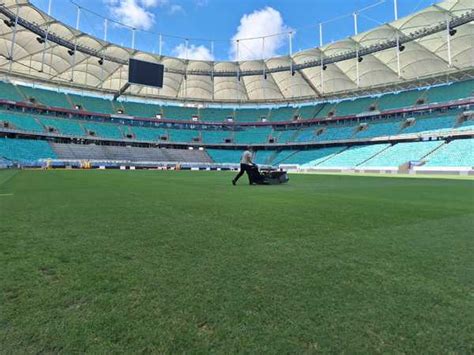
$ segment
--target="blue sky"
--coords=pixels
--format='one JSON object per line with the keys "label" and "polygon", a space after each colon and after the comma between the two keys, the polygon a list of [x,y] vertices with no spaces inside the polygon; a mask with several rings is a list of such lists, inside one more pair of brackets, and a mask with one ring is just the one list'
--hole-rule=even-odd
{"label": "blue sky", "polygon": [[[319,45],[318,22],[326,22],[323,27],[323,38],[325,43],[344,38],[353,34],[354,28],[351,13],[357,10],[371,7],[358,15],[359,33],[393,20],[393,0],[144,0],[73,0],[82,7],[80,22],[80,29],[100,38],[104,36],[104,17],[138,28],[136,32],[135,48],[157,53],[159,49],[159,33],[162,33],[162,54],[186,57],[191,59],[222,60],[248,59],[287,54],[289,50],[288,32],[293,31],[293,52]],[[75,26],[76,20],[76,8],[70,0],[52,0],[52,15],[65,23]],[[117,24],[108,23],[108,40],[120,45],[131,46],[132,35],[130,30]],[[437,1],[429,0],[398,0],[399,18],[421,9]],[[252,38],[276,34],[283,33],[279,36],[268,37],[264,40],[241,40],[238,45],[230,39]],[[33,4],[46,11],[50,0],[31,0]],[[184,38],[189,38],[187,46]]]}

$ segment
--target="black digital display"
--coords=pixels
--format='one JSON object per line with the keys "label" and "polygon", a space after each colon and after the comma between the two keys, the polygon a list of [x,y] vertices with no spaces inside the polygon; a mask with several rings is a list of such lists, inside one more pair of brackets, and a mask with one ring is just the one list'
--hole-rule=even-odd
{"label": "black digital display", "polygon": [[143,61],[134,59],[129,59],[129,83],[150,86],[159,88],[163,88],[164,65],[160,64]]}

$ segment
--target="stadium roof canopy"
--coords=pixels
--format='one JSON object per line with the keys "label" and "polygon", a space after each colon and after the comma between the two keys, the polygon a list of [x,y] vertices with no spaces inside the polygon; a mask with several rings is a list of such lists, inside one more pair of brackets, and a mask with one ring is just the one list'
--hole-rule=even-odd
{"label": "stadium roof canopy", "polygon": [[449,0],[433,5],[407,17],[385,24],[367,32],[317,48],[301,51],[289,56],[282,56],[268,59],[236,62],[220,61],[212,62],[189,60],[157,55],[119,46],[88,35],[58,21],[32,5],[28,0],[4,0],[0,8],[0,72],[9,77],[19,77],[26,80],[82,89],[116,92],[126,83],[128,72],[127,63],[129,57],[165,64],[164,88],[160,89],[132,85],[126,93],[143,97],[185,101],[254,103],[263,102],[288,102],[346,96],[406,87],[443,80],[449,77],[472,76],[474,69],[474,2],[470,0]]}

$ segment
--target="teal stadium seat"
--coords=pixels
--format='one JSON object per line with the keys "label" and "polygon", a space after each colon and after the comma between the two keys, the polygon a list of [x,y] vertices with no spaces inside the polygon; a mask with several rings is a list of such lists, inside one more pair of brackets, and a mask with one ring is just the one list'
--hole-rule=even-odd
{"label": "teal stadium seat", "polygon": [[426,158],[427,162],[424,166],[431,167],[465,167],[474,168],[474,139],[470,138],[471,139],[460,139],[454,140],[449,143],[445,144]]}
{"label": "teal stadium seat", "polygon": [[191,121],[193,116],[198,116],[198,112],[197,108],[188,107],[174,106],[162,106],[163,110],[164,118],[172,120],[180,120]]}
{"label": "teal stadium seat", "polygon": [[17,86],[23,93],[26,98],[34,98],[38,104],[47,105],[45,106],[64,108],[68,109],[72,109],[72,107],[66,95],[66,94],[56,91],[38,88],[34,88],[25,86]]}
{"label": "teal stadium seat", "polygon": [[143,127],[131,126],[131,130],[135,136],[136,141],[137,140],[144,141],[160,141],[161,136],[167,136],[167,132],[164,129],[156,128]]}
{"label": "teal stadium seat", "polygon": [[233,150],[213,149],[206,149],[207,152],[211,158],[215,163],[228,164],[239,164],[241,159],[242,151],[238,150]]}
{"label": "teal stadium seat", "polygon": [[359,98],[352,100],[348,100],[342,101],[337,104],[335,108],[335,115],[339,117],[340,116],[347,116],[360,114],[369,111],[370,106],[375,102],[376,98]]}
{"label": "teal stadium seat", "polygon": [[466,81],[458,82],[447,85],[436,87],[432,87],[427,91],[427,95],[429,103],[441,103],[449,101],[468,98],[474,96],[474,80],[470,80]]}
{"label": "teal stadium seat", "polygon": [[293,107],[282,107],[274,109],[271,110],[269,115],[270,119],[270,121],[277,122],[285,122],[292,121],[297,111],[297,108]]}
{"label": "teal stadium seat", "polygon": [[457,125],[456,129],[461,130],[474,130],[474,117],[471,117],[471,118],[464,121],[458,126]]}
{"label": "teal stadium seat", "polygon": [[169,140],[172,142],[187,143],[192,143],[194,138],[199,138],[200,136],[200,132],[199,130],[177,129],[168,129],[169,136]]}
{"label": "teal stadium seat", "polygon": [[319,164],[318,167],[333,168],[351,168],[355,167],[359,165],[383,150],[387,148],[390,144],[373,144],[375,145],[359,146],[355,146],[343,151],[340,153],[333,156],[327,160]]}
{"label": "teal stadium seat", "polygon": [[0,99],[4,100],[15,101],[20,102],[25,100],[25,97],[22,96],[18,90],[16,86],[16,85],[0,81]]}
{"label": "teal stadium seat", "polygon": [[385,122],[379,122],[375,121],[367,122],[367,128],[357,133],[356,137],[361,139],[365,138],[369,138],[385,136],[390,136],[399,134],[402,128],[402,120],[388,120]]}
{"label": "teal stadium seat", "polygon": [[332,156],[345,149],[347,147],[329,147],[327,148],[313,149],[300,151],[294,155],[283,161],[283,164],[298,164],[304,167],[310,167],[314,166],[323,161],[324,161]]}
{"label": "teal stadium seat", "polygon": [[314,115],[314,118],[327,118],[331,112],[335,113],[335,104],[333,103],[325,103],[317,106],[317,109]]}
{"label": "teal stadium seat", "polygon": [[318,138],[318,140],[323,141],[328,141],[345,140],[352,139],[356,133],[356,126],[354,125],[343,126],[337,125],[331,125],[333,126],[328,126]]}
{"label": "teal stadium seat", "polygon": [[[344,126],[340,125],[329,125],[327,126],[319,126],[306,128],[300,131],[300,133],[297,139],[298,142],[330,141],[341,140],[347,140],[353,138],[356,132],[356,126],[352,125],[348,125]],[[321,134],[317,135],[318,130],[322,128],[323,130]]]}
{"label": "teal stadium seat", "polygon": [[299,130],[297,134],[294,138],[294,141],[299,142],[311,142],[316,141],[317,137],[318,137],[316,133],[322,126],[313,126],[315,127],[310,127],[304,128]]}
{"label": "teal stadium seat", "polygon": [[245,109],[241,108],[243,109],[237,109],[235,112],[235,121],[238,122],[260,122],[262,117],[268,119],[269,113],[269,109]]}
{"label": "teal stadium seat", "polygon": [[96,136],[103,138],[119,139],[123,139],[124,137],[118,126],[118,125],[106,123],[84,122],[83,127],[88,131],[93,131]]}
{"label": "teal stadium seat", "polygon": [[228,131],[214,131],[202,130],[201,132],[202,140],[204,143],[215,144],[225,143],[225,139],[229,138],[232,136],[232,132]]}
{"label": "teal stadium seat", "polygon": [[259,150],[254,155],[254,161],[256,164],[263,165],[271,165],[274,157],[276,156],[275,151]]}
{"label": "teal stadium seat", "polygon": [[75,136],[85,136],[86,134],[85,130],[82,127],[79,121],[68,119],[58,119],[54,118],[38,117],[38,120],[46,127],[51,127],[57,130],[61,134]]}
{"label": "teal stadium seat", "polygon": [[413,90],[409,91],[397,93],[386,94],[380,97],[377,101],[377,108],[381,111],[396,109],[413,106],[416,105],[417,100],[421,98],[425,94],[425,90]]}
{"label": "teal stadium seat", "polygon": [[452,130],[456,123],[457,118],[454,116],[437,116],[439,117],[421,118],[416,118],[414,125],[407,127],[403,130],[403,133],[409,133],[432,132],[436,132],[441,131]]}
{"label": "teal stadium seat", "polygon": [[161,106],[147,103],[148,104],[122,101],[120,102],[124,109],[124,113],[127,115],[146,118],[155,118],[157,114],[162,114],[162,110]]}
{"label": "teal stadium seat", "polygon": [[301,106],[297,112],[301,120],[302,119],[313,119],[321,110],[321,109],[327,104],[324,103],[320,104],[305,106]]}
{"label": "teal stadium seat", "polygon": [[274,165],[278,165],[285,161],[287,159],[292,156],[298,152],[298,150],[288,149],[289,150],[284,150],[278,151],[272,161],[273,166]]}
{"label": "teal stadium seat", "polygon": [[276,142],[281,144],[284,143],[295,142],[297,137],[299,133],[299,130],[290,130],[278,131],[274,130],[272,133],[272,137],[276,138]]}
{"label": "teal stadium seat", "polygon": [[20,130],[36,132],[44,132],[45,130],[43,126],[35,120],[33,116],[27,114],[17,113],[9,111],[0,111],[0,121],[8,122],[12,128]]}
{"label": "teal stadium seat", "polygon": [[131,126],[127,125],[119,125],[119,129],[121,130],[122,134],[125,138],[130,139],[129,136],[134,137],[135,135],[131,128]]}
{"label": "teal stadium seat", "polygon": [[81,106],[82,110],[94,113],[112,114],[116,113],[111,100],[105,99],[89,96],[84,95],[84,96],[73,94],[68,94],[68,95],[74,107],[76,104]]}
{"label": "teal stadium seat", "polygon": [[50,146],[47,141],[35,140],[18,139],[0,138],[0,157],[2,157],[12,161],[25,162],[32,162],[41,159],[52,159],[56,158],[56,155]]}
{"label": "teal stadium seat", "polygon": [[345,147],[327,147],[329,148],[312,149],[299,151],[289,156],[285,159],[278,162],[276,158],[274,163],[285,164],[289,164],[306,165],[311,164],[311,166],[318,164],[315,162],[321,162],[327,159],[341,151],[345,149]]}
{"label": "teal stadium seat", "polygon": [[417,142],[401,143],[395,144],[361,165],[361,167],[397,167],[410,161],[419,161],[443,143],[442,141],[427,141],[425,142]]}
{"label": "teal stadium seat", "polygon": [[261,144],[268,143],[268,139],[272,130],[273,129],[266,127],[261,128],[252,128],[246,129],[242,131],[236,131],[234,134],[234,143],[241,144]]}
{"label": "teal stadium seat", "polygon": [[234,111],[233,109],[221,108],[201,108],[200,110],[199,108],[199,113],[200,121],[205,122],[224,122],[226,121],[228,117],[234,117]]}

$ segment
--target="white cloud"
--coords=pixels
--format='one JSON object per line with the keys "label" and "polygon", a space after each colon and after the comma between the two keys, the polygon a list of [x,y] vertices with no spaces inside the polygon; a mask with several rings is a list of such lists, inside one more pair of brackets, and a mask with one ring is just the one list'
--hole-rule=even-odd
{"label": "white cloud", "polygon": [[142,3],[144,7],[155,7],[164,5],[168,3],[170,1],[168,0],[141,0],[140,2]]}
{"label": "white cloud", "polygon": [[167,5],[170,0],[104,0],[104,2],[109,8],[109,10],[114,19],[126,25],[139,29],[148,30],[153,26],[155,19],[155,14],[150,11],[154,8]]}
{"label": "white cloud", "polygon": [[200,7],[204,7],[208,5],[209,4],[209,0],[195,0],[195,2],[196,6]]}
{"label": "white cloud", "polygon": [[[279,11],[267,6],[261,10],[257,10],[249,14],[245,14],[241,19],[236,33],[232,38],[232,44],[230,50],[230,56],[232,60],[246,60],[266,58],[271,57],[276,55],[278,50],[284,45],[288,38],[286,34],[276,36],[266,37],[264,43],[264,48],[262,48],[263,41],[260,37],[273,35],[281,33],[286,33],[293,30],[285,24]],[[257,38],[257,39],[243,40],[247,38]],[[236,41],[240,39],[238,47]]]}
{"label": "white cloud", "polygon": [[175,14],[179,13],[183,13],[185,12],[183,7],[180,5],[174,4],[169,7],[168,13],[172,15]]}
{"label": "white cloud", "polygon": [[203,45],[195,46],[197,45],[188,45],[187,50],[185,44],[180,44],[173,49],[173,55],[180,58],[194,60],[213,61],[214,57],[208,48]]}

